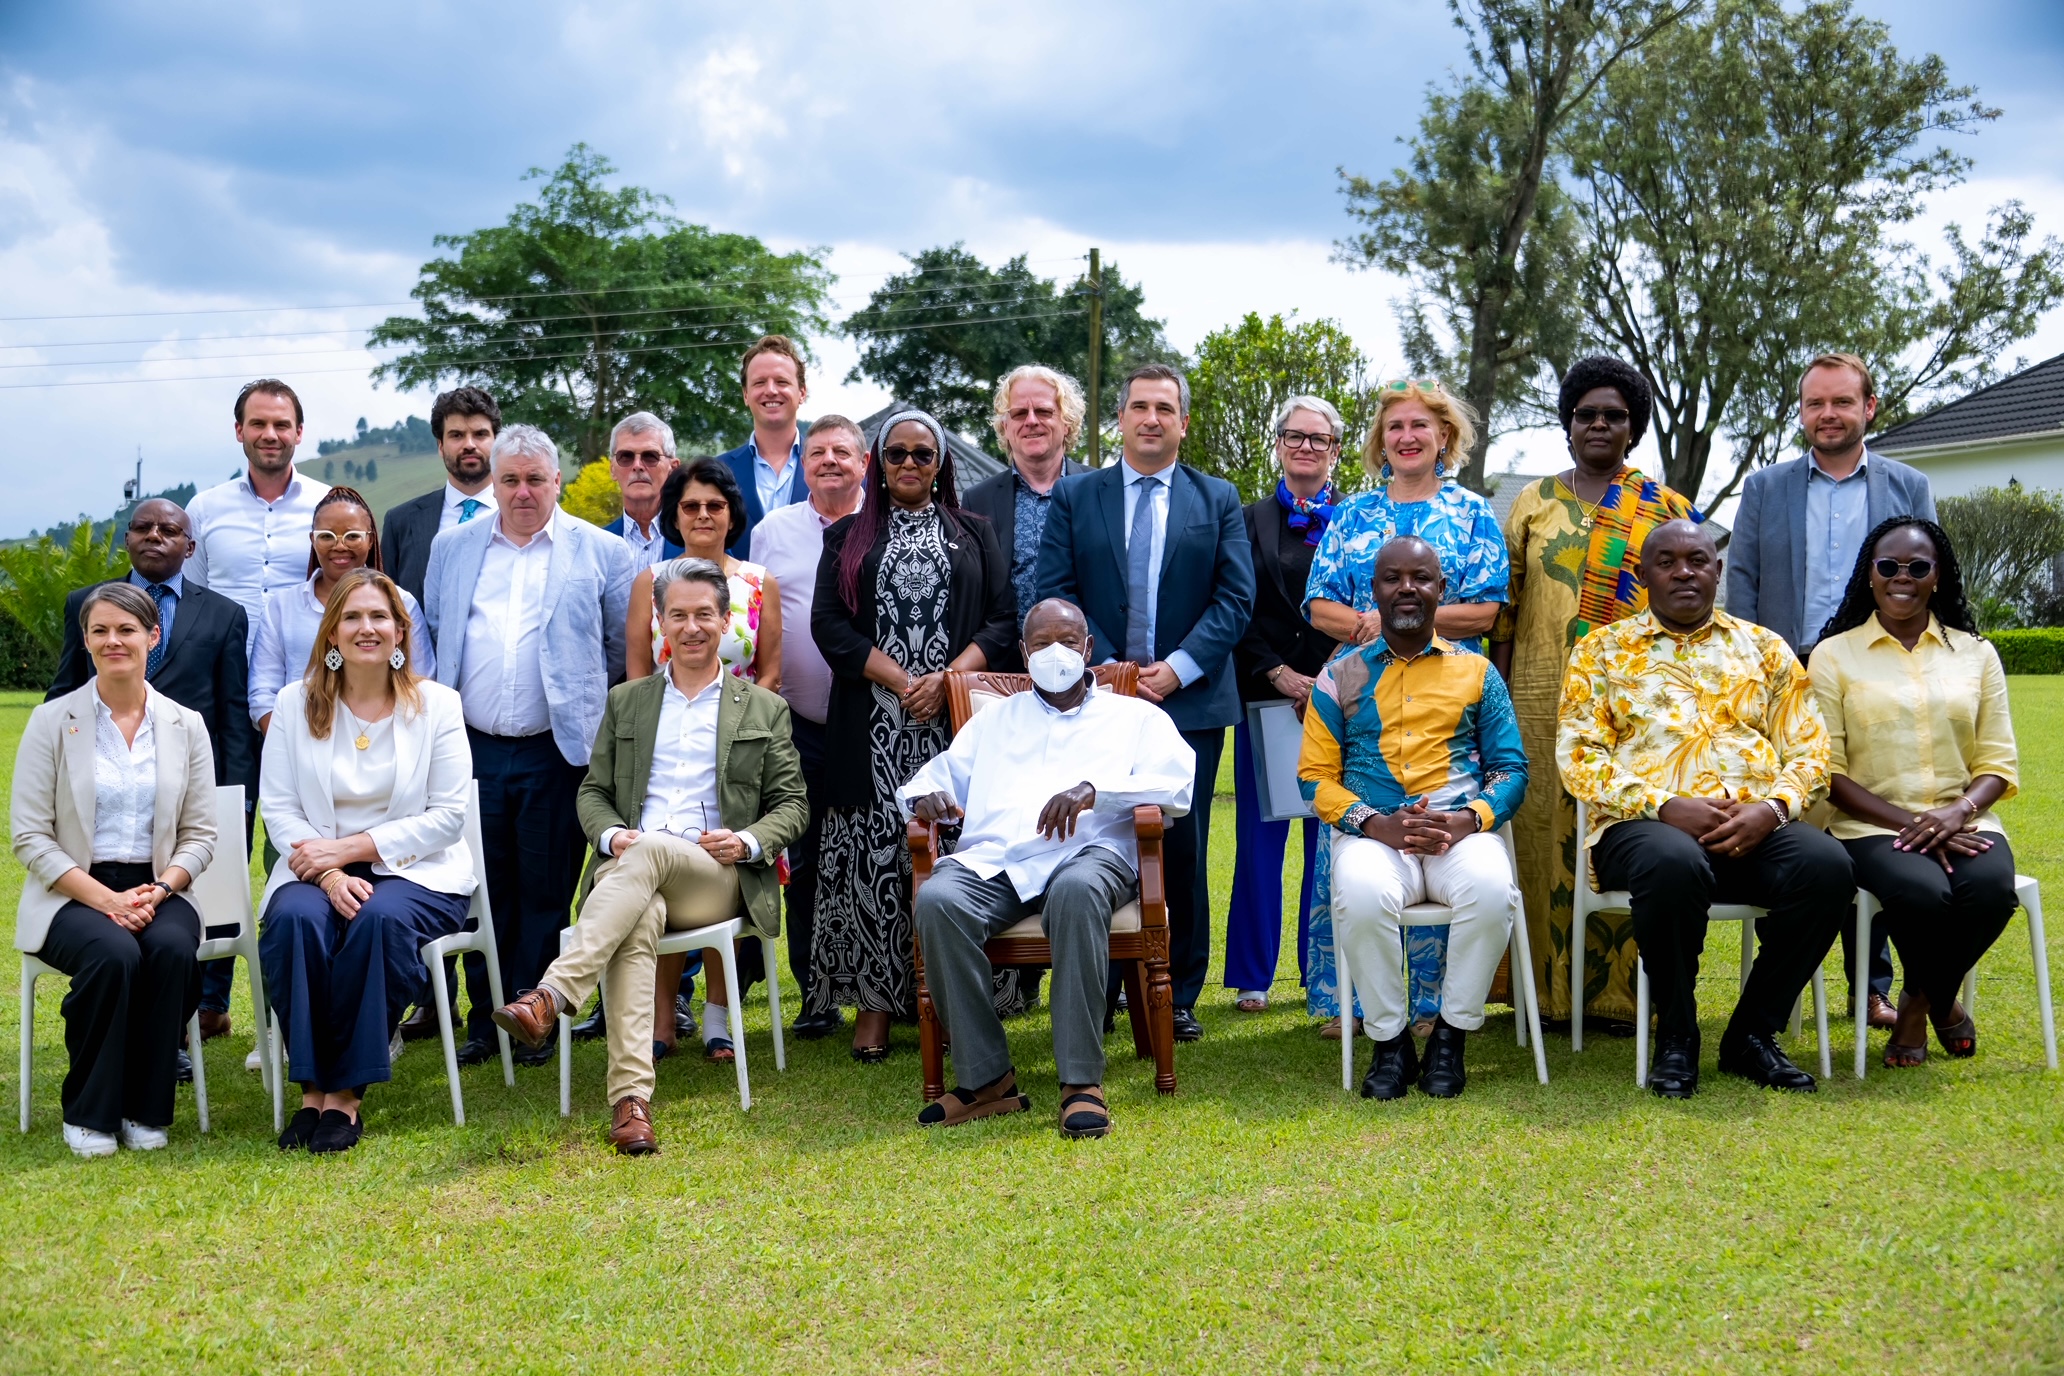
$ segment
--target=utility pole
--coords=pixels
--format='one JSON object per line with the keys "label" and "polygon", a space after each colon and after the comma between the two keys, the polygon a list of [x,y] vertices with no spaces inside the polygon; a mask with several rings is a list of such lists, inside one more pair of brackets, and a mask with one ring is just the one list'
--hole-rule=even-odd
{"label": "utility pole", "polygon": [[141,448],[138,444],[134,477],[124,484],[124,502],[132,505],[140,501],[143,494],[141,479]]}
{"label": "utility pole", "polygon": [[1088,461],[1091,467],[1101,467],[1101,411],[1100,407],[1103,310],[1100,249],[1093,246],[1089,252],[1089,278],[1090,284],[1087,398],[1089,440]]}

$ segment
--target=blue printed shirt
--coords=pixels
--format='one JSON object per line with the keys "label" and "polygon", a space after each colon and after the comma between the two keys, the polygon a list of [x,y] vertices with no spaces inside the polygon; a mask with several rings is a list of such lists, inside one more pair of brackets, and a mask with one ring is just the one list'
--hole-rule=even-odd
{"label": "blue printed shirt", "polygon": [[[1509,594],[1509,561],[1505,539],[1488,500],[1450,480],[1424,502],[1396,503],[1384,488],[1355,495],[1339,506],[1317,550],[1305,592],[1305,613],[1313,599],[1324,599],[1364,612],[1374,609],[1373,577],[1376,554],[1384,543],[1396,535],[1412,535],[1429,542],[1439,557],[1445,582],[1443,604],[1505,602]],[[1478,636],[1455,642],[1460,649],[1481,655],[1484,641]]]}

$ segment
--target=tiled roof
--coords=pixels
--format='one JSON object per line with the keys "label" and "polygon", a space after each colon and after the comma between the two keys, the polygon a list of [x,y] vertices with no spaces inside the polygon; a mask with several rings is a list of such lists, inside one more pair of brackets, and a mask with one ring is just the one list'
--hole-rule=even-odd
{"label": "tiled roof", "polygon": [[1889,454],[1944,445],[1961,445],[2064,430],[2064,355],[2059,355],[2008,377],[1870,439],[1871,449]]}

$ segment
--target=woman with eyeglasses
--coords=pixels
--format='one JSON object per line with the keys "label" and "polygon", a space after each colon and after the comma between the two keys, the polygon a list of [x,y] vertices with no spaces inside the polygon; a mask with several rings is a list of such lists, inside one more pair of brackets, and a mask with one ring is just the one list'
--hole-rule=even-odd
{"label": "woman with eyeglasses", "polygon": [[[1510,571],[1510,598],[1490,634],[1490,657],[1507,681],[1525,748],[1534,762],[1554,760],[1559,704],[1571,648],[1589,631],[1645,610],[1647,593],[1635,576],[1646,534],[1668,520],[1701,518],[1694,503],[1628,463],[1652,419],[1651,389],[1637,370],[1615,358],[1596,356],[1577,361],[1559,385],[1558,411],[1572,463],[1567,469],[1522,487],[1504,524]],[[1511,823],[1543,1022],[1566,1023],[1573,1008],[1568,976],[1573,917],[1576,807],[1553,769],[1543,769]],[[1633,1032],[1636,948],[1630,924],[1598,921],[1586,932],[1586,1026],[1624,1036]]]}
{"label": "woman with eyeglasses", "polygon": [[[1378,485],[1339,504],[1315,553],[1304,595],[1303,612],[1314,627],[1339,642],[1365,645],[1381,636],[1381,620],[1374,598],[1374,567],[1377,550],[1395,535],[1414,535],[1428,542],[1439,555],[1446,588],[1435,614],[1435,632],[1461,650],[1478,654],[1507,594],[1508,572],[1505,542],[1488,499],[1459,485],[1454,476],[1475,438],[1477,418],[1468,405],[1434,379],[1403,379],[1385,385],[1375,393],[1376,411],[1361,453],[1364,470]],[[1320,877],[1313,897],[1307,951],[1307,1006],[1312,1015],[1328,1019],[1320,1031],[1328,1039],[1340,1035],[1330,910],[1329,847],[1319,847],[1315,863]],[[1417,1028],[1428,1030],[1440,1009],[1440,972],[1448,941],[1444,927],[1408,928],[1412,1020]]]}
{"label": "woman with eyeglasses", "polygon": [[[891,1020],[916,1016],[910,861],[896,790],[950,743],[945,676],[949,670],[982,670],[1009,653],[1018,639],[1009,563],[988,520],[960,509],[946,433],[935,417],[906,409],[885,418],[871,446],[863,505],[826,531],[813,602],[812,634],[834,677],[827,717],[827,805],[824,811],[812,958],[815,975],[807,1013],[857,1006],[852,1055],[866,1064],[886,1059]],[[1016,971],[1005,971],[996,985],[999,1011],[1016,1011]]]}
{"label": "woman with eyeglasses", "polygon": [[2003,670],[1996,651],[1976,630],[1951,539],[1936,522],[1901,515],[1880,523],[1865,539],[1841,605],[1822,630],[1811,656],[1810,672],[1832,742],[1829,832],[1849,851],[1858,884],[1877,898],[1907,979],[1882,1063],[1908,1069],[1926,1062],[1928,1025],[1946,1054],[1960,1058],[1974,1056],[1978,1032],[1957,996],[1964,977],[2002,933],[2016,905],[2014,857],[1992,808],[2017,792],[2017,754]]}
{"label": "woman with eyeglasses", "polygon": [[[344,576],[362,566],[384,572],[379,538],[372,511],[363,496],[351,487],[332,487],[316,506],[311,533],[307,580],[298,588],[270,598],[258,625],[250,668],[249,712],[260,733],[266,732],[281,688],[302,676],[332,591]],[[407,646],[411,671],[423,679],[435,677],[434,649],[416,599],[404,590],[401,594],[413,628]]]}

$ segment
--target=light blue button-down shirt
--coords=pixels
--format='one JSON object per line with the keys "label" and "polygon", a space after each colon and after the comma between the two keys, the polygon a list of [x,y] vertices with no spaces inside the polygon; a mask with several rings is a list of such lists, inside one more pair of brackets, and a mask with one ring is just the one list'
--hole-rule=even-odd
{"label": "light blue button-down shirt", "polygon": [[1870,459],[1867,453],[1847,478],[1835,479],[1820,467],[1817,455],[1809,455],[1806,494],[1806,570],[1802,643],[1811,644],[1840,605],[1864,539],[1870,529],[1867,472]]}
{"label": "light blue button-down shirt", "polygon": [[777,472],[759,450],[756,435],[749,441],[753,456],[753,468],[756,490],[763,516],[791,503],[791,480],[802,457],[802,431],[798,425],[788,465]]}
{"label": "light blue button-down shirt", "polygon": [[[1159,582],[1166,544],[1166,528],[1175,466],[1171,465],[1155,474],[1143,474],[1127,462],[1121,462],[1124,502],[1124,527],[1129,541],[1139,499],[1152,500],[1152,540],[1148,578],[1147,632],[1149,646],[1156,644]],[[1165,659],[1185,687],[1202,677],[1202,669],[1185,649],[1178,648]]]}
{"label": "light blue button-down shirt", "polygon": [[[180,601],[184,595],[184,573],[175,573],[163,582],[172,594],[172,603],[160,607],[160,631],[161,643],[169,644]],[[151,581],[132,569],[128,581],[133,585],[148,592]]]}

